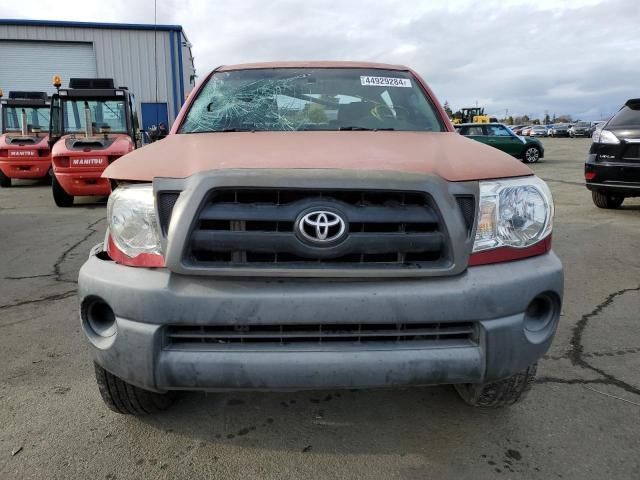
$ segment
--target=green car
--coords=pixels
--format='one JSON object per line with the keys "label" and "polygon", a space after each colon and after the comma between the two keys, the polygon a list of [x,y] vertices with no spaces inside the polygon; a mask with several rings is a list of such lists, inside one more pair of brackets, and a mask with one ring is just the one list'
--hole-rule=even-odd
{"label": "green car", "polygon": [[467,123],[455,125],[456,131],[461,134],[468,137],[499,149],[522,160],[527,163],[536,163],[539,159],[544,157],[544,148],[541,142],[536,138],[518,136],[505,125],[500,123]]}

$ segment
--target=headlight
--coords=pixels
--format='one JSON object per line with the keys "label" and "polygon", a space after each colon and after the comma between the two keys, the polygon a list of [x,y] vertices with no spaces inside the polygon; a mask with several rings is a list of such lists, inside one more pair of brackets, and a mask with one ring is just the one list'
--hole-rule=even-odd
{"label": "headlight", "polygon": [[596,130],[592,136],[592,140],[594,143],[609,144],[619,144],[620,140],[610,131],[606,130]]}
{"label": "headlight", "polygon": [[551,193],[545,182],[534,176],[520,178],[480,182],[480,199],[476,233],[473,252],[478,252],[503,247],[524,248],[534,245],[551,234],[554,211],[554,207]]}
{"label": "headlight", "polygon": [[110,194],[107,210],[110,236],[116,247],[128,257],[134,258],[142,254],[153,254],[158,255],[162,254],[152,186],[147,184],[134,184],[134,185],[118,187]]}

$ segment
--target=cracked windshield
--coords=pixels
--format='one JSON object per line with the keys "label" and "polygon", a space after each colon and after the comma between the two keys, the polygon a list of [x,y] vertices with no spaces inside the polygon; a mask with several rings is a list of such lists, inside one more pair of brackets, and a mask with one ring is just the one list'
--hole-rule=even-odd
{"label": "cracked windshield", "polygon": [[219,72],[213,75],[194,103],[181,129],[181,133],[244,131],[362,130],[442,131],[442,125],[437,119],[434,109],[414,77],[407,72],[388,70],[362,69],[262,69]]}

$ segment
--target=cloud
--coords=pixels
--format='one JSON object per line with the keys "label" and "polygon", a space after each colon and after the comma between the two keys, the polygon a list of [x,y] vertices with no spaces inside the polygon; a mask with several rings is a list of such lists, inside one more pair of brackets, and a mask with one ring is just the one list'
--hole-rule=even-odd
{"label": "cloud", "polygon": [[[628,98],[638,96],[637,88],[640,64],[631,60],[640,49],[640,37],[637,32],[639,18],[636,0],[583,0],[559,2],[555,0],[513,0],[509,2],[496,0],[444,2],[393,0],[382,2],[371,0],[301,2],[292,0],[213,2],[205,0],[171,0],[158,3],[158,23],[182,24],[192,44],[198,73],[202,76],[217,65],[268,60],[367,60],[408,64],[423,76],[443,103],[446,99],[455,108],[480,104],[490,113],[502,116],[505,112],[541,116],[545,112],[595,118],[612,114]],[[61,0],[45,5],[34,0],[25,0],[17,4],[0,6],[0,17],[21,18],[25,12],[37,11],[41,18],[74,20],[153,23],[154,14],[152,2],[114,0],[104,4],[74,0]]]}

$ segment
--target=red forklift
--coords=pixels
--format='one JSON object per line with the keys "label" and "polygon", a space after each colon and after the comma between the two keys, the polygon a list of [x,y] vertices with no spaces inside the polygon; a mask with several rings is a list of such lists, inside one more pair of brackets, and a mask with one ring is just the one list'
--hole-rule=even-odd
{"label": "red forklift", "polygon": [[114,88],[113,79],[93,79],[71,78],[67,89],[60,89],[61,81],[59,76],[54,76],[54,85],[58,90],[51,98],[50,122],[49,131],[53,167],[52,190],[54,201],[58,207],[69,207],[73,205],[75,196],[108,196],[111,191],[109,180],[101,177],[102,172],[113,161],[140,146],[138,120],[134,95],[125,87]]}
{"label": "red forklift", "polygon": [[0,135],[0,187],[10,187],[13,179],[43,179],[48,182],[51,180],[51,158],[47,130],[49,123],[49,106],[48,97],[45,92],[34,92],[10,91],[7,99],[3,99],[0,91],[1,126]]}

